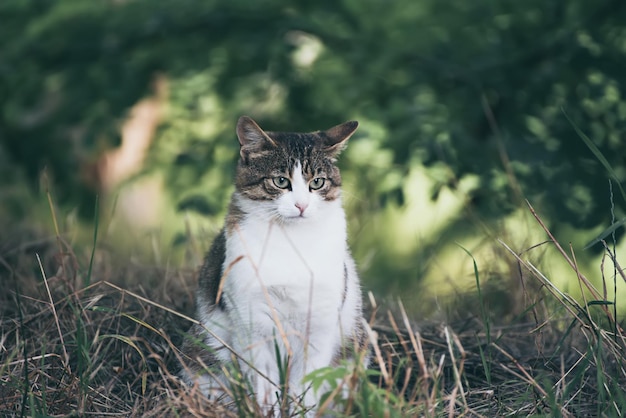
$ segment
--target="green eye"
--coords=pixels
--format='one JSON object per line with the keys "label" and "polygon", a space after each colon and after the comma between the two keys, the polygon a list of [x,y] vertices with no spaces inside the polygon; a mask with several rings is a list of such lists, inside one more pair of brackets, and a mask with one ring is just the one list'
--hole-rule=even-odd
{"label": "green eye", "polygon": [[285,178],[286,177],[278,176],[280,177],[275,177],[273,178],[273,182],[275,186],[281,189],[285,189],[289,187],[290,183],[289,179]]}
{"label": "green eye", "polygon": [[324,186],[325,182],[325,179],[323,178],[314,178],[309,184],[310,189],[312,190],[316,190],[320,189]]}

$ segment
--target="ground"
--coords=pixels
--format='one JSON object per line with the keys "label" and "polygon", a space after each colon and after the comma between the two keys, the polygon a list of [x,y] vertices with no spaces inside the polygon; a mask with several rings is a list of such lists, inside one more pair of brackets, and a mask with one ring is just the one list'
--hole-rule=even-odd
{"label": "ground", "polygon": [[[193,292],[196,282],[194,269],[159,268],[134,261],[121,261],[106,249],[70,246],[63,238],[21,231],[0,242],[0,416],[254,416],[260,413],[245,389],[230,409],[205,399],[196,389],[182,386],[176,374],[180,366],[178,347],[192,322]],[[545,289],[539,289],[537,301],[517,318],[502,324],[488,315],[460,317],[452,322],[424,322],[406,315],[402,306],[379,306],[370,298],[368,308],[373,339],[373,364],[369,371],[341,368],[319,372],[312,381],[339,375],[351,394],[348,400],[333,403],[336,416],[539,416],[620,416],[626,407],[625,342],[623,330],[613,322],[605,305],[584,308],[552,297]]]}

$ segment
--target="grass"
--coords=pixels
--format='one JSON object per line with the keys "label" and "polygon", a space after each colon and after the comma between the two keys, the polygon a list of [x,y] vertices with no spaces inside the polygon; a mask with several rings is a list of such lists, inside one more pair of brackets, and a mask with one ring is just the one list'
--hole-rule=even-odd
{"label": "grass", "polygon": [[[181,358],[179,350],[185,331],[193,321],[193,290],[196,285],[193,269],[175,269],[116,262],[110,252],[98,246],[97,228],[94,232],[93,245],[78,249],[68,244],[59,232],[50,238],[15,227],[0,242],[0,356],[0,417],[94,416],[173,416],[188,417],[257,416],[261,413],[246,389],[246,382],[233,372],[236,407],[230,410],[203,397],[196,388],[183,387],[176,376]],[[500,242],[519,267],[524,281],[537,286],[525,286],[529,303],[514,321],[503,324],[493,320],[487,311],[479,265],[474,270],[481,314],[451,323],[420,323],[409,317],[401,303],[390,307],[378,306],[373,294],[368,296],[373,359],[370,370],[348,364],[316,371],[307,378],[315,388],[327,382],[329,390],[321,402],[324,412],[338,416],[432,417],[449,416],[491,417],[496,416],[623,416],[626,412],[626,335],[614,315],[613,302],[597,291],[577,268],[574,252],[564,250],[546,228],[548,241],[542,245],[554,245],[571,266],[573,275],[590,298],[580,303],[556,287],[532,260],[530,251],[517,252]],[[607,257],[626,281],[616,258],[607,246]]]}

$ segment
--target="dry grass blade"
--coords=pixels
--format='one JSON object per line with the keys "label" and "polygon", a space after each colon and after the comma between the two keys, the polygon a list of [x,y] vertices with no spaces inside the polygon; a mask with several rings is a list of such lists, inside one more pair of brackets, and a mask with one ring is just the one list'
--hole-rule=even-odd
{"label": "dry grass blade", "polygon": [[50,305],[55,321],[60,341],[64,356],[64,365],[67,367],[69,363],[69,356],[66,349],[66,346],[56,310],[55,304],[51,294],[49,285],[48,280],[41,261],[39,254],[36,254],[37,260],[46,289],[49,300]]}
{"label": "dry grass blade", "polygon": [[377,365],[380,367],[380,371],[384,380],[385,384],[391,386],[392,382],[389,373],[387,369],[386,362],[384,361],[381,349],[379,345],[377,333],[366,323],[363,323],[370,341],[370,343],[373,349]]}
{"label": "dry grass blade", "polygon": [[537,278],[548,290],[552,295],[565,302],[563,305],[571,315],[579,319],[578,312],[571,307],[578,307],[578,305],[573,298],[563,292],[557,287],[535,266],[531,263],[523,259],[505,243],[499,239],[497,241],[512,255],[516,258],[516,260]]}
{"label": "dry grass blade", "polygon": [[[525,200],[533,216],[544,230],[561,255],[567,262],[575,273],[577,274],[578,278],[586,287],[596,300],[603,300],[602,296],[598,292],[593,285],[580,271],[577,267],[575,262],[570,258],[536,212],[528,200]],[[615,319],[609,309],[605,305],[602,308],[607,316],[615,323]]]}
{"label": "dry grass blade", "polygon": [[[467,401],[465,397],[465,392],[461,378],[463,370],[466,354],[457,336],[452,336],[449,328],[444,326],[444,331],[448,352],[452,361],[452,368],[454,372],[454,379],[455,383],[454,387],[454,391],[459,392],[464,406],[467,410]],[[457,366],[456,358],[454,352],[455,345],[461,356]],[[454,399],[456,399],[455,395]]]}

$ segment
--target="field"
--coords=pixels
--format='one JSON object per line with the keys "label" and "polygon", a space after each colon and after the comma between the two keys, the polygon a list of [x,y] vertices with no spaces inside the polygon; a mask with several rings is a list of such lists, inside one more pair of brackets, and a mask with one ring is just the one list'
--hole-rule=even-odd
{"label": "field", "polygon": [[[228,408],[207,400],[193,388],[183,387],[176,376],[181,355],[178,349],[192,320],[193,292],[196,285],[194,266],[184,269],[145,265],[131,259],[122,261],[94,237],[93,245],[71,245],[63,234],[49,235],[24,228],[6,226],[0,249],[0,417],[97,416],[259,416],[259,410],[245,389],[245,381],[233,377],[234,404]],[[484,308],[488,303],[481,293],[481,271],[475,270],[476,286],[481,314],[450,323],[428,323],[409,317],[400,303],[379,307],[374,295],[366,295],[371,329],[373,364],[368,370],[348,366],[318,371],[310,378],[313,385],[339,378],[350,397],[323,403],[322,410],[331,416],[469,416],[473,417],[516,416],[623,416],[626,410],[626,335],[615,319],[614,304],[590,286],[582,273],[577,275],[589,298],[583,305],[560,291],[534,264],[510,251],[527,286],[524,291],[525,309],[504,325],[494,320]],[[295,400],[283,399],[283,415],[301,416],[303,412]],[[540,245],[555,245],[576,271],[575,257],[562,249],[546,230],[548,241]],[[616,263],[617,280],[623,280],[621,269]],[[614,262],[607,246],[606,263]],[[329,401],[339,389],[325,398]]]}
{"label": "field", "polygon": [[350,247],[361,275],[372,360],[368,368],[345,364],[309,374],[311,388],[326,388],[316,411],[307,411],[281,382],[274,382],[280,401],[274,416],[394,417],[619,417],[626,416],[626,251],[626,1],[367,0],[287,1],[108,0],[100,1],[0,0],[0,417],[250,417],[263,415],[236,365],[229,368],[231,404],[215,403],[176,377],[189,362],[179,351],[194,320],[197,270],[229,207],[241,147],[235,121],[247,114],[269,131],[310,132],[355,120],[359,127],[338,159]]}

